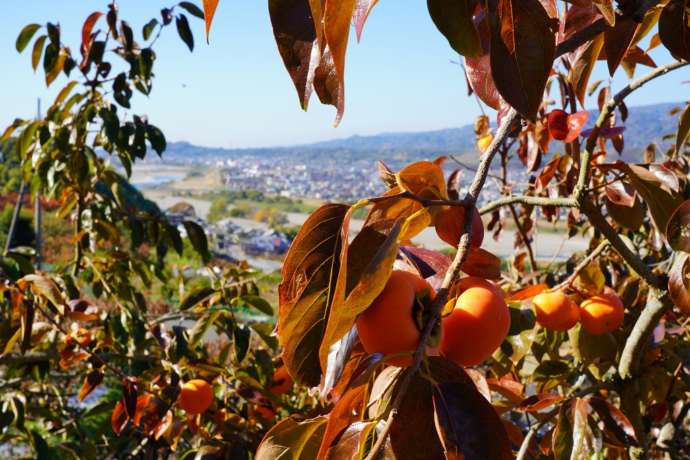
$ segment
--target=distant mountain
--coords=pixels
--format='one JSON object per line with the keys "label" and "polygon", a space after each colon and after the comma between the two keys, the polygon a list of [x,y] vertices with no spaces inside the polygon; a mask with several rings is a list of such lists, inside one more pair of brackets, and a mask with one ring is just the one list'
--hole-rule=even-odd
{"label": "distant mountain", "polygon": [[[457,128],[452,128],[433,131],[388,133],[366,136],[354,136],[309,144],[285,147],[238,149],[228,149],[196,146],[186,142],[171,142],[164,155],[164,161],[185,162],[201,161],[219,158],[229,158],[245,156],[269,157],[274,156],[291,156],[297,161],[307,161],[327,156],[336,156],[342,160],[356,160],[379,159],[391,161],[408,161],[451,153],[457,154],[467,161],[473,162],[477,159],[473,127],[468,125]],[[678,115],[668,116],[673,108],[682,107],[684,103],[663,103],[629,108],[629,116],[626,123],[624,160],[638,162],[646,146],[654,141],[659,146],[664,146],[663,135],[675,133]],[[595,114],[590,117],[589,125],[592,125]]]}

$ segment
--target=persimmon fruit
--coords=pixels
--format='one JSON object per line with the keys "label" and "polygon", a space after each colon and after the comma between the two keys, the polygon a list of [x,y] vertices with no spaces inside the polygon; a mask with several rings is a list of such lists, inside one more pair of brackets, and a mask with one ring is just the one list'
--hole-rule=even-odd
{"label": "persimmon fruit", "polygon": [[510,327],[510,314],[501,290],[492,283],[482,278],[476,277],[467,277],[460,280],[458,287],[459,294],[455,299],[453,311],[442,319],[441,355],[461,366],[467,367],[476,365],[489,358],[500,345],[507,335]]}
{"label": "persimmon fruit", "polygon": [[[456,248],[464,229],[465,225],[466,208],[462,206],[449,206],[436,214],[434,223],[437,235],[445,242]],[[472,214],[473,216],[471,246],[474,248],[480,247],[484,238],[484,227],[479,212],[475,207]]]}
{"label": "persimmon fruit", "polygon": [[583,328],[592,335],[600,335],[617,330],[623,322],[624,316],[624,306],[622,301],[618,295],[611,291],[596,295],[585,300],[580,305],[580,321]]}
{"label": "persimmon fruit", "polygon": [[[417,296],[427,295],[429,299],[433,299],[434,292],[430,284],[417,274],[401,270],[393,270],[383,290],[367,309],[356,320],[357,331],[361,342],[367,354],[382,353],[387,354],[414,353],[419,343],[421,334],[414,317],[414,309]],[[412,362],[412,355],[407,355],[393,358],[388,361],[392,365],[403,367],[409,366]]]}
{"label": "persimmon fruit", "polygon": [[289,391],[292,387],[293,381],[287,370],[284,366],[279,366],[275,371],[272,378],[272,382],[270,388],[269,386],[269,391],[274,394],[277,395],[283,394]]}
{"label": "persimmon fruit", "polygon": [[532,302],[535,309],[537,322],[545,328],[556,331],[566,331],[576,325],[580,317],[580,312],[578,306],[561,290],[551,292],[543,292],[534,297]]}
{"label": "persimmon fruit", "polygon": [[565,140],[568,136],[569,130],[568,117],[568,113],[559,109],[557,109],[550,112],[547,117],[547,124],[550,135],[557,140]]}
{"label": "persimmon fruit", "polygon": [[209,408],[213,400],[213,392],[209,383],[204,380],[198,379],[192,379],[183,384],[178,398],[179,406],[189,414],[195,415],[203,413]]}

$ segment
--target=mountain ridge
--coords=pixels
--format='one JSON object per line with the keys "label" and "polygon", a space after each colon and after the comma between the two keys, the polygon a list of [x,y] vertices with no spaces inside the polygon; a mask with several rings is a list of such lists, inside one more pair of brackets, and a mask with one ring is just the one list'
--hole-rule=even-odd
{"label": "mountain ridge", "polygon": [[[201,161],[214,158],[289,156],[294,157],[295,161],[307,161],[317,158],[322,158],[324,154],[337,155],[340,160],[354,159],[377,159],[397,161],[411,161],[432,156],[453,153],[473,162],[477,159],[474,133],[472,125],[426,131],[400,132],[387,132],[371,135],[357,135],[305,144],[289,146],[246,148],[227,148],[198,146],[184,141],[170,142],[162,160],[182,161],[186,162]],[[626,147],[623,154],[628,161],[638,161],[647,145],[654,142],[663,147],[668,143],[663,139],[664,135],[675,133],[677,125],[677,115],[667,116],[672,108],[681,107],[684,103],[663,103],[631,107],[625,124],[626,128],[625,139]],[[591,114],[588,126],[593,124],[594,116]]]}

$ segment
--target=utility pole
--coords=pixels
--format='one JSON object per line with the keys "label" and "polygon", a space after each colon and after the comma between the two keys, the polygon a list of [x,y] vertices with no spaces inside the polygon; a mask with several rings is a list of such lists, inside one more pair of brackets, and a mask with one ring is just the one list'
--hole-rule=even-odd
{"label": "utility pole", "polygon": [[[36,247],[35,248],[36,253],[35,262],[35,268],[39,270],[41,269],[42,259],[42,218],[41,197],[40,184],[36,189],[34,200],[34,220],[35,242]],[[37,104],[37,119],[41,119],[41,99],[38,97]]]}

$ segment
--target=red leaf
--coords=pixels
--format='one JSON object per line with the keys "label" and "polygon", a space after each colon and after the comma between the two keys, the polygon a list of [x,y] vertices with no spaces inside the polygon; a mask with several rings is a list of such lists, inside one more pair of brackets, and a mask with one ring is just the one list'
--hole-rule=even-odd
{"label": "red leaf", "polygon": [[378,0],[356,0],[356,4],[355,9],[353,16],[353,22],[355,26],[357,41],[360,41],[365,22],[366,22],[371,12],[374,7],[378,2]]}
{"label": "red leaf", "polygon": [[481,248],[472,248],[465,262],[462,267],[462,271],[467,274],[473,276],[477,276],[488,279],[496,280],[500,279],[501,273],[501,260],[493,254]]}
{"label": "red leaf", "polygon": [[524,400],[524,385],[516,381],[507,375],[498,379],[494,378],[486,380],[491,390],[497,392],[512,402],[518,404]]}
{"label": "red leaf", "polygon": [[609,72],[612,77],[631,44],[632,40],[639,25],[632,17],[625,16],[618,19],[612,27],[606,27],[604,34],[605,37],[604,48],[606,55]]}
{"label": "red leaf", "polygon": [[554,405],[562,401],[564,397],[560,395],[552,393],[541,393],[529,397],[522,401],[517,408],[520,412],[538,412]]}
{"label": "red leaf", "polygon": [[362,419],[367,387],[363,386],[359,386],[350,390],[341,398],[328,415],[328,422],[326,428],[316,460],[322,460],[326,458],[328,450],[341,433],[351,424]]}
{"label": "red leaf", "polygon": [[95,24],[98,20],[105,13],[99,12],[94,12],[90,15],[89,15],[83,24],[82,29],[82,34],[81,53],[85,61],[88,56],[92,41],[92,31]]}
{"label": "red leaf", "polygon": [[493,109],[498,110],[500,105],[500,96],[494,82],[491,72],[491,61],[488,53],[477,57],[466,57],[465,60],[466,73],[468,81],[472,89],[485,104]]}
{"label": "red leaf", "polygon": [[588,119],[589,115],[589,111],[581,111],[568,115],[567,121],[568,127],[568,132],[567,136],[564,141],[564,142],[568,143],[573,141],[578,138],[584,127]]}

